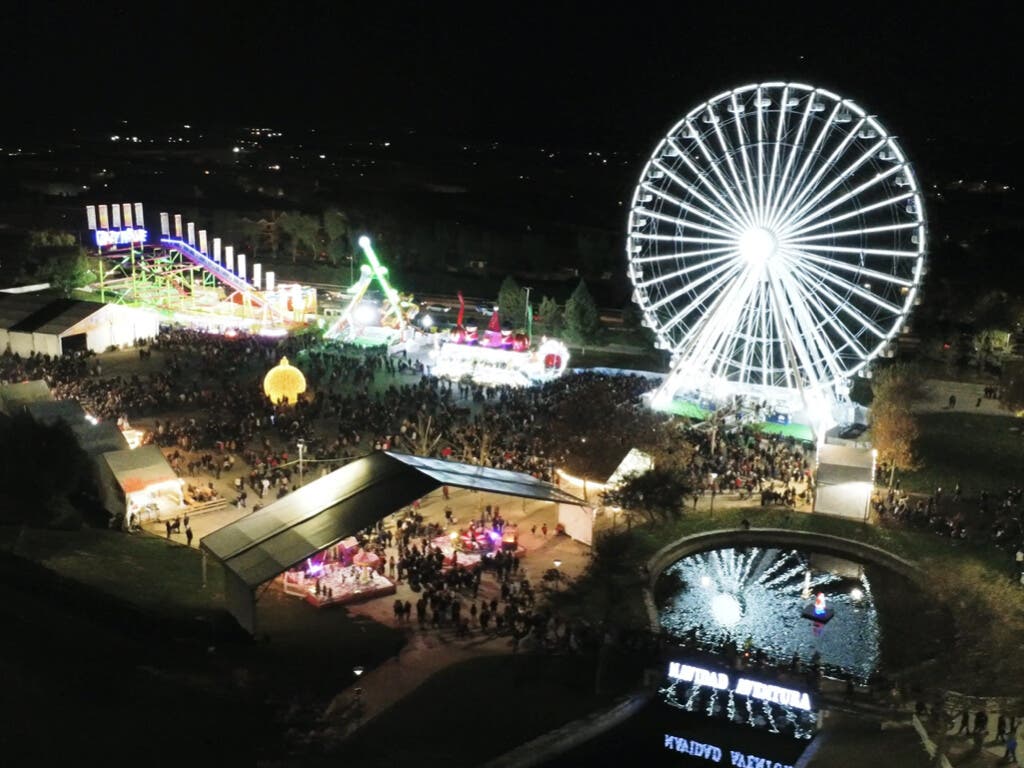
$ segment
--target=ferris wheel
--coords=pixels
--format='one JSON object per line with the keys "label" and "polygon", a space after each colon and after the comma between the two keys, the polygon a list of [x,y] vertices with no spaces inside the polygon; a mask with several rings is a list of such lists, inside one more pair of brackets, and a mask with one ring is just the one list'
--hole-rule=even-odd
{"label": "ferris wheel", "polygon": [[657,345],[671,353],[672,371],[661,391],[670,398],[683,384],[715,382],[731,391],[759,393],[781,389],[832,395],[889,346],[915,304],[924,270],[925,220],[919,185],[900,146],[875,118],[849,99],[805,84],[774,82],[748,85],[720,94],[691,110],[656,147],[634,191],[628,226],[628,272],[645,325],[655,333]]}

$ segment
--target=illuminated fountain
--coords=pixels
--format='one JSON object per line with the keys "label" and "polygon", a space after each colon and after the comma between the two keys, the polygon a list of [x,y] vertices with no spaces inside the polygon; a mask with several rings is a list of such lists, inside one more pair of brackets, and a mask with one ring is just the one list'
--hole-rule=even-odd
{"label": "illuminated fountain", "polygon": [[[833,559],[819,560],[819,556],[792,550],[757,547],[744,549],[721,549],[700,553],[681,559],[666,570],[665,575],[683,587],[659,603],[661,625],[680,639],[695,630],[699,644],[718,651],[729,642],[763,651],[770,664],[787,665],[796,654],[805,665],[818,657],[825,666],[867,679],[878,667],[880,630],[869,581],[861,565]],[[816,594],[815,602],[808,603],[805,594]]]}

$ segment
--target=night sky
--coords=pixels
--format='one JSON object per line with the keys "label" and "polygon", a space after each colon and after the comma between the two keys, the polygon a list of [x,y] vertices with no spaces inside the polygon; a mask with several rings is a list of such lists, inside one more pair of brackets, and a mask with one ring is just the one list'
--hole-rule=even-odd
{"label": "night sky", "polygon": [[907,3],[618,3],[305,3],[159,3],[109,4],[33,2],[6,13],[3,53],[8,132],[112,118],[167,115],[173,122],[215,120],[286,127],[314,126],[351,135],[399,134],[405,132],[488,141],[646,151],[678,117],[702,100],[737,84],[768,79],[799,79],[851,97],[879,116],[911,153],[968,173],[1016,175],[1024,164],[1009,147],[1020,131],[1021,26],[1011,3],[937,4]]}

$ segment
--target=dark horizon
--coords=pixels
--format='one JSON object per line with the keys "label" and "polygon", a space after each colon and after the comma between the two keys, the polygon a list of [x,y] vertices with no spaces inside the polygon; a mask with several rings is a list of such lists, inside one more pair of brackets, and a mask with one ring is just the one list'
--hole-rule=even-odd
{"label": "dark horizon", "polygon": [[12,137],[60,132],[63,127],[167,116],[168,125],[225,123],[319,130],[349,136],[419,135],[523,145],[581,146],[644,153],[688,110],[717,93],[748,82],[782,79],[811,83],[853,99],[873,113],[902,141],[912,159],[940,160],[968,175],[1018,172],[1020,162],[1009,147],[1018,132],[1016,18],[1002,3],[968,14],[933,8],[927,14],[868,2],[836,10],[815,5],[714,14],[680,6],[599,8],[572,3],[526,5],[517,15],[501,18],[449,6],[384,3],[373,6],[254,4],[236,7],[110,10],[32,4],[10,13],[4,70],[11,106],[2,133]]}

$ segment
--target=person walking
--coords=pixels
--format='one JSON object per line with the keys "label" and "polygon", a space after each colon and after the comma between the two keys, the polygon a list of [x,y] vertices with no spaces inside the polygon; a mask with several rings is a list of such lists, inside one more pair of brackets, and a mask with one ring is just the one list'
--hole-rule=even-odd
{"label": "person walking", "polygon": [[1017,746],[1017,736],[1015,730],[1014,732],[1010,732],[1006,739],[1006,746],[1003,758],[1004,762],[1009,763],[1018,764],[1016,752]]}
{"label": "person walking", "polygon": [[962,735],[970,732],[970,714],[969,709],[965,706],[961,713],[960,726],[956,735]]}
{"label": "person walking", "polygon": [[187,544],[190,548],[193,538],[193,532],[191,528],[186,525],[185,530]]}

